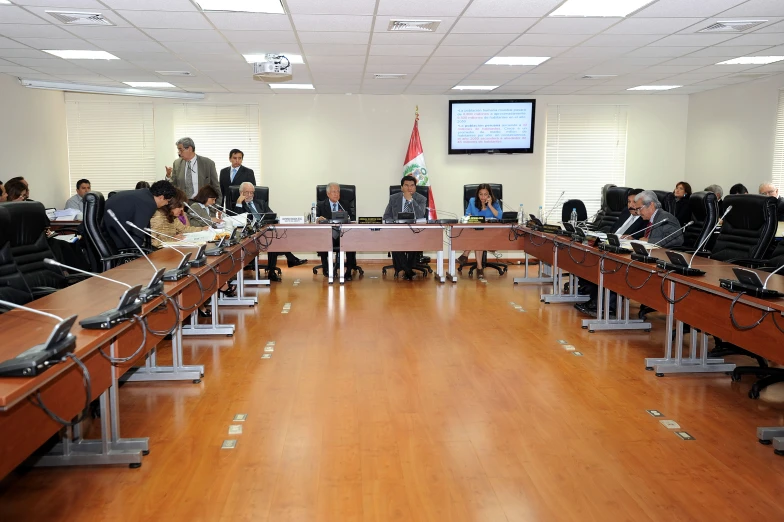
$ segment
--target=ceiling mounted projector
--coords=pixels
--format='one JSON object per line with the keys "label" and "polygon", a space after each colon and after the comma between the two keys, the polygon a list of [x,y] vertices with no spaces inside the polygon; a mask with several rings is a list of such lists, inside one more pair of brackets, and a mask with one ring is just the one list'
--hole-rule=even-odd
{"label": "ceiling mounted projector", "polygon": [[276,83],[290,81],[293,77],[289,60],[284,55],[266,54],[265,61],[253,63],[254,69],[253,80],[262,81],[268,83]]}

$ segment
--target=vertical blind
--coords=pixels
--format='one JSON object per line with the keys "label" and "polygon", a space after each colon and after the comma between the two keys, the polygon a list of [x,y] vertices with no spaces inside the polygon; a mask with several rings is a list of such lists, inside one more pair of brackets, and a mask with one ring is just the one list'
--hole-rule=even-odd
{"label": "vertical blind", "polygon": [[258,105],[221,105],[179,104],[174,107],[174,126],[175,140],[184,137],[189,137],[194,140],[197,154],[213,160],[218,171],[230,165],[229,152],[233,149],[240,149],[244,154],[243,165],[254,170],[257,183],[261,183],[260,168],[260,145],[259,114]]}
{"label": "vertical blind", "polygon": [[75,191],[76,180],[89,179],[93,190],[102,192],[106,197],[110,191],[132,190],[138,181],[155,181],[155,145],[153,105],[149,103],[121,103],[66,101],[66,108],[69,173],[71,192]]}
{"label": "vertical blind", "polygon": [[[784,194],[784,90],[780,90],[779,97],[775,139],[774,153],[772,175],[772,182]],[[748,187],[751,193],[756,193],[756,187]]]}
{"label": "vertical blind", "polygon": [[[544,212],[552,211],[550,222],[560,221],[562,203],[570,199],[578,199],[584,201],[589,217],[599,210],[601,201],[601,188],[609,183],[624,187],[625,182],[628,106],[594,105],[549,105],[547,117],[545,171],[545,197]],[[562,191],[566,192],[558,203]]]}

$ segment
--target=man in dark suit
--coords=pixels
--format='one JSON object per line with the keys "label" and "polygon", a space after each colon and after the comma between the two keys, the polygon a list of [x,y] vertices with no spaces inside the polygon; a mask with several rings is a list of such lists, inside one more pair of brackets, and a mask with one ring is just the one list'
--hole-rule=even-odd
{"label": "man in dark suit", "polygon": [[[319,222],[325,222],[332,219],[333,213],[342,211],[349,212],[347,209],[348,204],[344,205],[340,203],[340,184],[332,182],[327,185],[326,191],[327,195],[327,199],[318,202],[316,209]],[[346,262],[344,279],[348,281],[352,280],[352,271],[356,266],[356,252],[346,252]],[[327,277],[328,263],[328,257],[332,253],[324,252],[318,252],[321,258],[322,270],[323,275]],[[333,227],[333,247],[339,247],[340,241],[340,232],[339,227]],[[356,216],[348,216],[352,221]]]}
{"label": "man in dark suit", "polygon": [[[255,193],[255,188],[250,182],[245,182],[240,185],[240,194],[235,204],[235,211],[238,213],[247,213],[260,220],[262,214],[269,214],[274,213],[265,200],[258,199],[254,199]],[[280,254],[286,256],[288,263],[288,267],[292,267],[307,263],[307,259],[298,259],[290,252],[281,253],[279,252],[268,252],[268,269],[270,281],[280,282],[282,280],[276,275],[275,270],[277,263],[277,258]]]}
{"label": "man in dark suit", "polygon": [[638,188],[630,191],[627,197],[627,208],[622,211],[618,219],[613,225],[608,233],[615,234],[631,239],[639,239],[644,234],[643,230],[646,225],[644,220],[640,219],[635,199],[643,190]]}
{"label": "man in dark suit", "polygon": [[229,187],[233,185],[240,185],[244,182],[248,182],[255,186],[256,183],[254,171],[242,165],[244,154],[240,149],[232,149],[230,152],[230,158],[231,167],[227,167],[221,170],[219,178],[220,182],[220,190],[223,198],[229,198]]}
{"label": "man in dark suit", "polygon": [[[683,233],[681,229],[681,224],[675,216],[663,210],[655,192],[646,190],[636,196],[635,201],[639,210],[640,216],[645,223],[645,227],[651,227],[646,229],[641,240],[651,243],[663,248],[679,246],[683,245]],[[663,224],[656,225],[663,222]]]}
{"label": "man in dark suit", "polygon": [[176,189],[168,180],[161,180],[156,182],[148,189],[129,190],[116,192],[112,198],[106,200],[105,207],[107,215],[103,218],[103,228],[118,249],[135,249],[134,245],[120,226],[108,213],[111,210],[125,229],[132,235],[138,244],[143,244],[147,237],[137,230],[126,225],[126,220],[143,229],[149,226],[151,218],[158,209],[166,205],[176,194]]}
{"label": "man in dark suit", "polygon": [[179,157],[174,162],[172,167],[166,167],[166,176],[174,186],[184,192],[189,200],[193,198],[203,186],[210,185],[218,192],[218,200],[220,201],[221,193],[215,164],[211,159],[201,156],[197,156],[195,152],[195,144],[191,138],[180,138],[176,143]]}
{"label": "man in dark suit", "polygon": [[[416,192],[416,179],[412,176],[404,176],[401,180],[401,192],[391,195],[383,216],[384,222],[395,222],[401,212],[413,213],[416,219],[422,219],[426,217],[427,213],[427,199]],[[415,276],[412,267],[415,265],[419,252],[393,252],[392,255],[396,273],[403,270],[405,279],[410,280]]]}

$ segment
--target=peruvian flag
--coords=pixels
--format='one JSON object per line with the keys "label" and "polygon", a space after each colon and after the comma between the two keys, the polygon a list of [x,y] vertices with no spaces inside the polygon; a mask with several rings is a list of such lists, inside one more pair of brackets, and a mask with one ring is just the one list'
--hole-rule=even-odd
{"label": "peruvian flag", "polygon": [[[405,159],[403,174],[415,177],[418,185],[430,186],[430,182],[426,166],[418,128],[419,115],[417,110],[415,120]],[[436,209],[432,187],[429,191],[428,206],[430,210],[428,212],[428,219],[437,219]]]}

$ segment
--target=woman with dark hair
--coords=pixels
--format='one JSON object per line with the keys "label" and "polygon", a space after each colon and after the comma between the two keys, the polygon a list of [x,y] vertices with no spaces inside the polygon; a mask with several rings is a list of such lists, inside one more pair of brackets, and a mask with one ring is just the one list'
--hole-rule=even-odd
{"label": "woman with dark hair", "polygon": [[220,213],[216,213],[209,207],[215,205],[218,197],[217,191],[211,185],[205,185],[197,192],[192,201],[189,212],[191,218],[195,219],[200,223],[211,221],[217,223],[223,222],[220,218]]}
{"label": "woman with dark hair", "polygon": [[7,193],[7,201],[26,201],[29,195],[29,190],[26,184],[21,181],[17,179],[9,180],[5,185],[5,189]]}
{"label": "woman with dark hair", "polygon": [[692,189],[689,183],[681,181],[676,184],[675,190],[673,192],[675,200],[672,210],[665,209],[674,214],[682,226],[689,222],[691,217],[691,212],[689,204],[689,199],[692,193]]}
{"label": "woman with dark hair", "polygon": [[7,192],[6,194],[5,188],[1,180],[0,183],[0,202],[4,202],[7,201]]}
{"label": "woman with dark hair", "polygon": [[150,188],[150,184],[148,182],[144,181],[140,181],[136,183],[135,189],[137,190],[139,189]]}
{"label": "woman with dark hair", "polygon": [[731,195],[741,194],[748,194],[748,191],[746,187],[742,184],[739,183],[734,185],[730,188],[729,194]]}
{"label": "woman with dark hair", "polygon": [[170,200],[168,204],[157,210],[150,220],[150,227],[154,237],[157,233],[166,234],[152,239],[152,246],[156,248],[160,248],[162,242],[171,241],[167,236],[177,237],[179,239],[184,239],[183,234],[187,232],[196,232],[210,229],[206,226],[202,227],[195,227],[184,225],[179,219],[183,212],[183,203],[186,199],[185,193],[177,188],[175,197]]}
{"label": "woman with dark hair", "polygon": [[[468,205],[465,211],[465,216],[480,216],[489,219],[502,219],[503,212],[500,201],[495,197],[489,184],[479,184],[476,191],[475,197],[470,198]],[[482,261],[485,252],[476,251],[475,254],[477,265],[477,276],[480,280],[484,278],[484,271]],[[467,264],[470,251],[464,251],[458,259],[460,266]]]}

